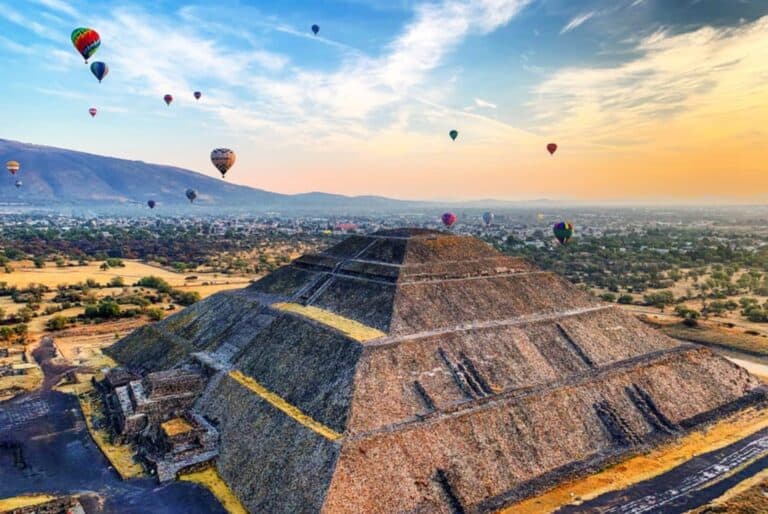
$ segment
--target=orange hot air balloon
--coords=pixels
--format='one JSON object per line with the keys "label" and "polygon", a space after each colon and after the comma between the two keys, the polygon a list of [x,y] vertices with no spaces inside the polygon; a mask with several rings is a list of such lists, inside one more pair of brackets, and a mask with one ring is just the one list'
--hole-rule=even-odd
{"label": "orange hot air balloon", "polygon": [[19,161],[11,160],[6,163],[6,165],[7,171],[12,175],[14,175],[19,171],[20,167]]}

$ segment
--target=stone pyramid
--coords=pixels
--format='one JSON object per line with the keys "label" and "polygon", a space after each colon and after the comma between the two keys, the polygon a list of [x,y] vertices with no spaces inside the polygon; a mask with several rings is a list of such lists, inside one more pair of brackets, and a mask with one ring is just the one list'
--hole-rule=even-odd
{"label": "stone pyramid", "polygon": [[109,349],[112,356],[129,367],[145,371],[164,369],[185,362],[196,362],[207,369],[211,378],[195,409],[218,427],[221,435],[218,471],[252,513],[298,513],[493,512],[563,479],[614,460],[766,397],[759,381],[743,369],[701,347],[681,343],[660,334],[614,306],[601,303],[554,274],[540,270],[524,260],[503,256],[477,239],[418,229],[399,229],[352,237],[317,255],[306,255],[240,291],[219,293],[159,323],[138,330]]}

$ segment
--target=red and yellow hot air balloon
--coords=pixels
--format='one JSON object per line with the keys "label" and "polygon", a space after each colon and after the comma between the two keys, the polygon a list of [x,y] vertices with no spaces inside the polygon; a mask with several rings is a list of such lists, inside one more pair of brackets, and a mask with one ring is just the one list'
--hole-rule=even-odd
{"label": "red and yellow hot air balloon", "polygon": [[210,159],[213,164],[220,172],[223,179],[227,172],[236,162],[236,156],[235,152],[227,148],[216,148],[211,152]]}
{"label": "red and yellow hot air balloon", "polygon": [[20,167],[19,161],[11,160],[6,163],[6,165],[7,171],[12,175],[14,175],[19,171]]}
{"label": "red and yellow hot air balloon", "polygon": [[71,40],[76,49],[84,57],[86,64],[89,58],[93,56],[93,55],[99,47],[101,43],[99,34],[95,30],[88,28],[81,27],[73,30],[71,34]]}

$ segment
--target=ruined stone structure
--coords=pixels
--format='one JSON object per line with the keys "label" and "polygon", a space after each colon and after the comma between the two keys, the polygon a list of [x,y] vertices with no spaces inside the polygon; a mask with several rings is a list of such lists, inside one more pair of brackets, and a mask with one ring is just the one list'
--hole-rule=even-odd
{"label": "ruined stone structure", "polygon": [[352,237],[318,255],[306,255],[241,291],[219,293],[155,325],[142,328],[112,346],[108,353],[129,368],[152,372],[192,362],[204,368],[209,381],[193,410],[216,427],[221,437],[217,469],[251,512],[298,513],[492,512],[553,483],[616,459],[749,404],[765,401],[765,391],[747,371],[701,347],[677,342],[651,329],[615,306],[603,304],[552,273],[541,271],[524,260],[503,256],[476,239],[420,230],[397,230]]}
{"label": "ruined stone structure", "polygon": [[122,369],[110,370],[100,386],[105,393],[105,406],[112,425],[115,432],[126,439],[134,437],[148,426],[157,425],[175,417],[183,416],[192,405],[202,390],[205,381],[200,373],[187,369],[175,369],[152,373],[141,379],[131,379],[133,375]]}

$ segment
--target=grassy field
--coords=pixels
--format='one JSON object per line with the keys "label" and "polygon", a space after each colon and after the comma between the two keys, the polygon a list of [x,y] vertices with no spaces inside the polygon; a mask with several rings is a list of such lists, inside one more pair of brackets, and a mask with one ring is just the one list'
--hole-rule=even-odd
{"label": "grassy field", "polygon": [[633,484],[646,480],[663,473],[698,455],[719,449],[750,435],[768,426],[768,410],[747,409],[720,421],[703,430],[696,431],[643,455],[635,456],[585,478],[564,483],[537,497],[534,497],[505,509],[502,514],[540,514],[553,512],[564,505],[577,504],[608,492],[623,489]]}
{"label": "grassy field", "polygon": [[768,358],[768,338],[761,335],[747,334],[743,329],[726,327],[717,322],[707,321],[699,321],[697,327],[688,327],[681,323],[679,319],[675,318],[650,317],[641,315],[639,319],[653,326],[669,336],[674,338],[720,348],[760,358]]}

